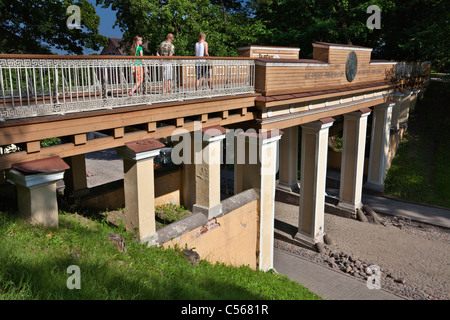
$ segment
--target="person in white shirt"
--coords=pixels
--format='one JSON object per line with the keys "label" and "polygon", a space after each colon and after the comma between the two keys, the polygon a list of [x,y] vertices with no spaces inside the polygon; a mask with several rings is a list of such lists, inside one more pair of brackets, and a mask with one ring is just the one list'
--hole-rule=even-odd
{"label": "person in white shirt", "polygon": [[[200,80],[204,78],[205,77],[205,75],[208,80],[208,84],[211,88],[210,73],[209,68],[206,63],[206,60],[197,60],[200,64],[196,66],[197,82],[197,89],[200,85]],[[204,40],[206,40],[206,36],[204,33],[200,33],[198,42],[195,45],[195,56],[200,57],[209,56],[208,47],[208,43]]]}

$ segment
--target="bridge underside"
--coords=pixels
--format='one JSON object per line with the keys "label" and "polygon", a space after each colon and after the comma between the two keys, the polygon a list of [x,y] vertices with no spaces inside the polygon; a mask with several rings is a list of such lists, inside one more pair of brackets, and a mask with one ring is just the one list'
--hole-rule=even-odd
{"label": "bridge underside", "polygon": [[[231,141],[235,142],[234,165],[234,193],[238,194],[250,189],[259,190],[258,214],[258,240],[255,257],[259,269],[266,270],[273,267],[274,200],[277,187],[289,193],[299,191],[299,221],[295,241],[311,249],[322,242],[327,229],[324,223],[325,188],[328,154],[329,132],[338,117],[342,122],[343,137],[340,190],[338,207],[356,218],[356,210],[362,206],[361,197],[364,179],[364,164],[368,123],[371,118],[370,149],[366,187],[382,191],[388,165],[390,132],[406,121],[423,83],[423,79],[415,78],[410,82],[392,81],[391,77],[395,64],[391,62],[371,62],[368,48],[329,45],[319,44],[315,53],[315,60],[307,60],[257,59],[254,81],[248,65],[232,74],[232,79],[242,75],[246,89],[250,84],[255,85],[251,93],[235,93],[179,101],[147,103],[112,108],[38,117],[13,118],[0,122],[0,146],[14,144],[22,150],[0,155],[0,173],[7,172],[8,180],[16,185],[20,212],[34,222],[57,226],[56,181],[62,179],[66,170],[66,183],[73,191],[86,188],[85,153],[114,148],[123,159],[124,173],[123,191],[127,216],[127,231],[137,231],[137,238],[142,242],[158,244],[155,222],[155,189],[154,160],[164,146],[159,139],[183,135],[193,144],[193,152],[183,157],[181,180],[181,202],[195,213],[203,213],[209,220],[222,215],[223,210],[220,195],[220,165],[223,160],[224,139],[228,142],[229,129],[243,129],[232,131]],[[345,58],[352,51],[357,51],[359,74],[351,81],[345,78]],[[58,137],[61,143],[48,147],[41,147],[41,140]],[[228,86],[230,78],[220,82]],[[196,163],[197,152],[202,156]],[[181,145],[175,140],[174,148]]]}

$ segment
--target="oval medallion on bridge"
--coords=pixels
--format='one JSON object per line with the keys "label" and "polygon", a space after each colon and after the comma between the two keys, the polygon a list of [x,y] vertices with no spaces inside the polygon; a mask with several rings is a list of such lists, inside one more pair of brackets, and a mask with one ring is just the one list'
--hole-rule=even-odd
{"label": "oval medallion on bridge", "polygon": [[357,71],[357,57],[354,51],[351,51],[348,55],[346,63],[346,77],[349,82],[352,82],[354,79],[356,75]]}

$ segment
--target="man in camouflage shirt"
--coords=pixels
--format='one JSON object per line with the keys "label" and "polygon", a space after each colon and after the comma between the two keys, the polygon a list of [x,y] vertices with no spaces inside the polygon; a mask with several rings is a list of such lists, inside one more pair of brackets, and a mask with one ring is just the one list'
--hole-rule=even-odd
{"label": "man in camouflage shirt", "polygon": [[[173,56],[174,54],[174,46],[171,42],[175,39],[174,38],[173,34],[169,33],[166,37],[166,41],[162,42],[159,47],[157,52],[157,56]],[[163,61],[163,77],[164,89],[164,93],[168,93],[167,92],[171,93],[171,82],[173,73],[172,68],[172,66],[169,59],[165,61]]]}
{"label": "man in camouflage shirt", "polygon": [[174,46],[171,42],[175,39],[174,38],[173,34],[169,33],[166,37],[166,40],[160,44],[160,45],[157,52],[157,56],[173,56],[174,54]]}

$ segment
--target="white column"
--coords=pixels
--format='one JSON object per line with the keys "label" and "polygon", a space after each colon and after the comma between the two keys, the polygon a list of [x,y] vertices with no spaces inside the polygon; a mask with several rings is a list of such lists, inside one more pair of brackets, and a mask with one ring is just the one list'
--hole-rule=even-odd
{"label": "white column", "polygon": [[404,97],[402,98],[400,106],[399,123],[400,124],[406,123],[408,121],[409,115],[410,106],[411,96],[413,93],[413,91],[405,90],[404,95]]}
{"label": "white column", "polygon": [[222,143],[226,135],[226,129],[218,126],[202,129],[201,141],[196,141],[196,136],[194,133],[194,144],[198,142],[201,146],[200,150],[194,152],[194,170],[195,192],[195,201],[193,208],[193,213],[201,212],[209,219],[217,216],[222,213],[222,208],[220,196],[220,168],[222,157]]}
{"label": "white column", "polygon": [[404,94],[400,92],[395,92],[394,95],[394,100],[395,104],[393,107],[392,111],[391,128],[394,130],[398,131],[400,127],[400,121],[399,123],[400,114],[401,102],[404,96]]}
{"label": "white column", "polygon": [[237,137],[235,159],[236,157],[235,172],[235,193],[239,193],[248,189],[253,188],[260,190],[259,220],[260,224],[259,237],[259,270],[268,270],[273,268],[274,225],[275,213],[275,196],[278,150],[278,143],[281,137],[282,132],[278,130],[273,130],[257,134],[247,133],[242,133]]}
{"label": "white column", "polygon": [[141,243],[145,243],[151,240],[156,233],[155,210],[154,175],[154,158],[160,154],[160,149],[165,145],[154,139],[149,139],[132,143],[128,143],[123,147],[117,148],[117,153],[123,158],[124,168],[124,192],[125,200],[126,228],[128,232],[134,232]]}
{"label": "white column", "polygon": [[392,113],[392,109],[395,104],[396,103],[389,102],[373,107],[373,114],[372,127],[370,151],[368,174],[367,180],[365,187],[373,190],[380,191],[384,191],[384,182],[386,175],[388,161],[390,137],[390,132]]}
{"label": "white column", "polygon": [[323,241],[324,231],[324,219],[325,195],[328,145],[329,127],[331,127],[334,121],[332,118],[329,118],[302,125],[302,136],[300,169],[301,177],[300,187],[299,220],[298,231],[294,238],[304,245],[310,248],[314,248],[316,243]]}
{"label": "white column", "polygon": [[340,187],[340,201],[338,206],[356,213],[355,210],[361,206],[362,192],[362,186],[364,169],[365,151],[365,146],[367,130],[367,118],[371,111],[369,108],[350,113],[344,115],[343,146],[341,166]]}
{"label": "white column", "polygon": [[284,133],[280,141],[279,173],[279,178],[278,187],[284,189],[288,191],[293,191],[298,189],[298,183],[297,179],[298,169],[298,126],[282,129]]}
{"label": "white column", "polygon": [[416,88],[414,88],[411,96],[410,105],[410,113],[414,112],[415,110],[415,105],[416,107],[418,97],[421,90]]}

